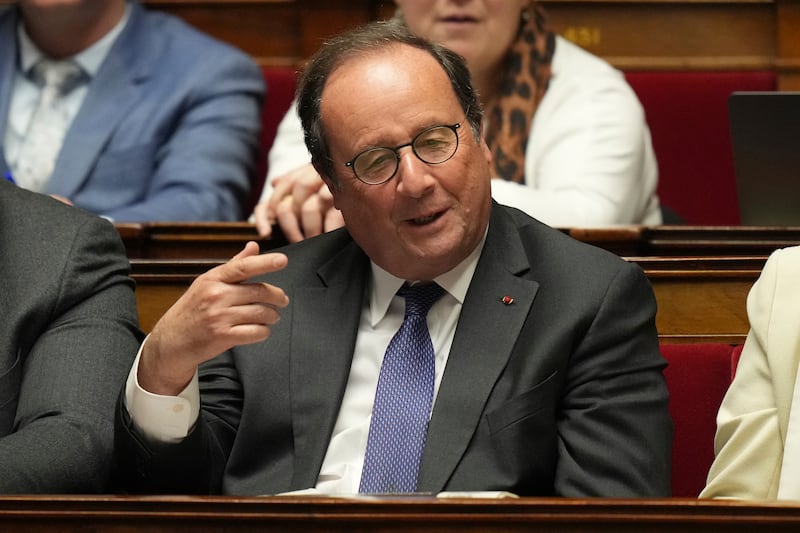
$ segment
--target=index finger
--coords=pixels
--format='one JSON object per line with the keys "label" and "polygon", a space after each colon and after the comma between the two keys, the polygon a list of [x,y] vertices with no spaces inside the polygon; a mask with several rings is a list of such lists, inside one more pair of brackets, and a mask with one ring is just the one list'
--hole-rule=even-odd
{"label": "index finger", "polygon": [[241,252],[225,263],[209,271],[209,277],[225,283],[241,283],[253,277],[272,272],[281,270],[287,266],[288,262],[288,258],[283,253],[273,253],[250,255]]}

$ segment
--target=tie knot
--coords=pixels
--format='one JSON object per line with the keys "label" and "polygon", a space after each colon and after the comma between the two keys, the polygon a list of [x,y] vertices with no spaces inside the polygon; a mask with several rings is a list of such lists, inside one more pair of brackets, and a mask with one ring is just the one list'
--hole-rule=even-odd
{"label": "tie knot", "polygon": [[39,85],[55,89],[60,94],[66,94],[72,90],[80,81],[84,72],[79,65],[71,60],[55,60],[42,58],[31,68],[31,79]]}
{"label": "tie knot", "polygon": [[443,288],[435,283],[428,283],[412,285],[406,283],[399,289],[398,294],[406,299],[406,307],[405,316],[416,315],[426,316],[432,306],[445,292]]}

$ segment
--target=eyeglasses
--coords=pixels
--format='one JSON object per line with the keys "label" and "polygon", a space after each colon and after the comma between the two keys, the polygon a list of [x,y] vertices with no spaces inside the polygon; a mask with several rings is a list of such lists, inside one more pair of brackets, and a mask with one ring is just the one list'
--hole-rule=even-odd
{"label": "eyeglasses", "polygon": [[407,146],[411,146],[413,152],[417,158],[427,164],[434,165],[444,163],[453,157],[457,150],[459,142],[458,131],[463,122],[451,125],[438,125],[425,129],[414,137],[411,142],[391,148],[387,147],[381,147],[371,148],[360,153],[353,159],[344,164],[352,169],[355,175],[359,180],[367,184],[376,185],[384,183],[393,178],[397,171],[400,159],[399,150]]}

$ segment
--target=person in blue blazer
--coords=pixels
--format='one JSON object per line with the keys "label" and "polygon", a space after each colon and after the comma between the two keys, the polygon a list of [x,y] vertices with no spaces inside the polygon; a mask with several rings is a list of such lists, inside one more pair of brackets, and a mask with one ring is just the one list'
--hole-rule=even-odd
{"label": "person in blue blazer", "polygon": [[0,172],[13,176],[23,162],[20,156],[40,89],[29,74],[39,57],[74,60],[83,69],[81,82],[65,96],[68,125],[47,182],[38,190],[115,221],[218,221],[241,220],[259,155],[260,108],[264,94],[264,81],[258,66],[242,52],[198,32],[175,17],[147,10],[134,0],[76,1],[52,3],[23,0],[0,11]]}
{"label": "person in blue blazer", "polygon": [[[253,241],[228,262],[202,274],[156,324],[142,346],[118,405],[114,485],[128,491],[264,494],[309,490],[330,494],[380,492],[498,491],[527,496],[606,497],[661,497],[669,495],[672,427],[655,323],[656,301],[643,270],[604,250],[577,241],[519,211],[491,200],[490,150],[481,134],[482,113],[463,58],[389,23],[374,23],[326,44],[304,70],[299,89],[298,106],[312,160],[346,220],[345,227],[263,255]],[[390,455],[370,454],[375,410],[387,348],[404,321],[405,304],[397,289],[415,283],[437,283],[444,292],[426,314],[436,378],[412,379],[397,388],[395,398],[416,398],[415,382],[429,383],[434,399],[416,420],[426,436],[421,450],[404,431],[389,438],[390,449],[420,449],[417,464],[398,472],[402,482],[378,475],[380,489],[361,487],[362,474],[396,466]],[[397,427],[408,420],[409,409],[391,410]]]}

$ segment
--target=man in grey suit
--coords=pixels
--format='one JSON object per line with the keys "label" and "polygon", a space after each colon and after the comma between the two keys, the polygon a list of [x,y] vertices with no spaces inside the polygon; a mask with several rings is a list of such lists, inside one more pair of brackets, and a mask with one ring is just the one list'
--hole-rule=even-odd
{"label": "man in grey suit", "polygon": [[114,402],[142,336],[139,330],[132,281],[128,276],[129,265],[119,235],[108,221],[38,194],[17,187],[0,178],[0,395],[0,493],[86,493],[107,491],[112,448]]}
{"label": "man in grey suit", "polygon": [[[482,112],[462,58],[416,37],[392,23],[375,23],[323,45],[307,67],[300,81],[298,107],[313,161],[347,222],[345,228],[260,256],[254,242],[227,263],[204,273],[159,321],[143,345],[119,404],[115,465],[120,486],[132,491],[268,494],[307,489],[328,493],[393,492],[410,478],[414,484],[399,492],[506,491],[528,496],[625,497],[669,495],[672,429],[655,325],[655,300],[642,270],[605,251],[578,242],[520,212],[491,201],[489,151],[481,135]],[[396,290],[436,282],[445,292],[427,312],[428,341],[414,337],[420,348],[430,342],[435,361],[432,407],[423,414],[424,445],[410,462],[383,461],[392,453],[418,443],[402,433],[391,435],[387,455],[374,457],[373,425],[389,416],[389,431],[411,419],[412,408],[385,409],[384,368],[405,328],[403,299]],[[413,378],[397,388],[400,401],[416,399]]]}
{"label": "man in grey suit", "polygon": [[[196,31],[174,17],[145,10],[136,0],[75,0],[52,2],[24,0],[0,11],[0,172],[12,175],[20,185],[55,197],[116,221],[208,221],[242,220],[259,152],[260,107],[264,91],[263,78],[257,65],[246,54]],[[40,58],[76,63],[81,69],[54,105],[64,132],[47,134],[43,143],[34,135],[36,111],[45,77],[37,69]],[[29,166],[42,164],[50,147],[58,149],[49,167],[36,170],[42,175],[28,180]]]}

